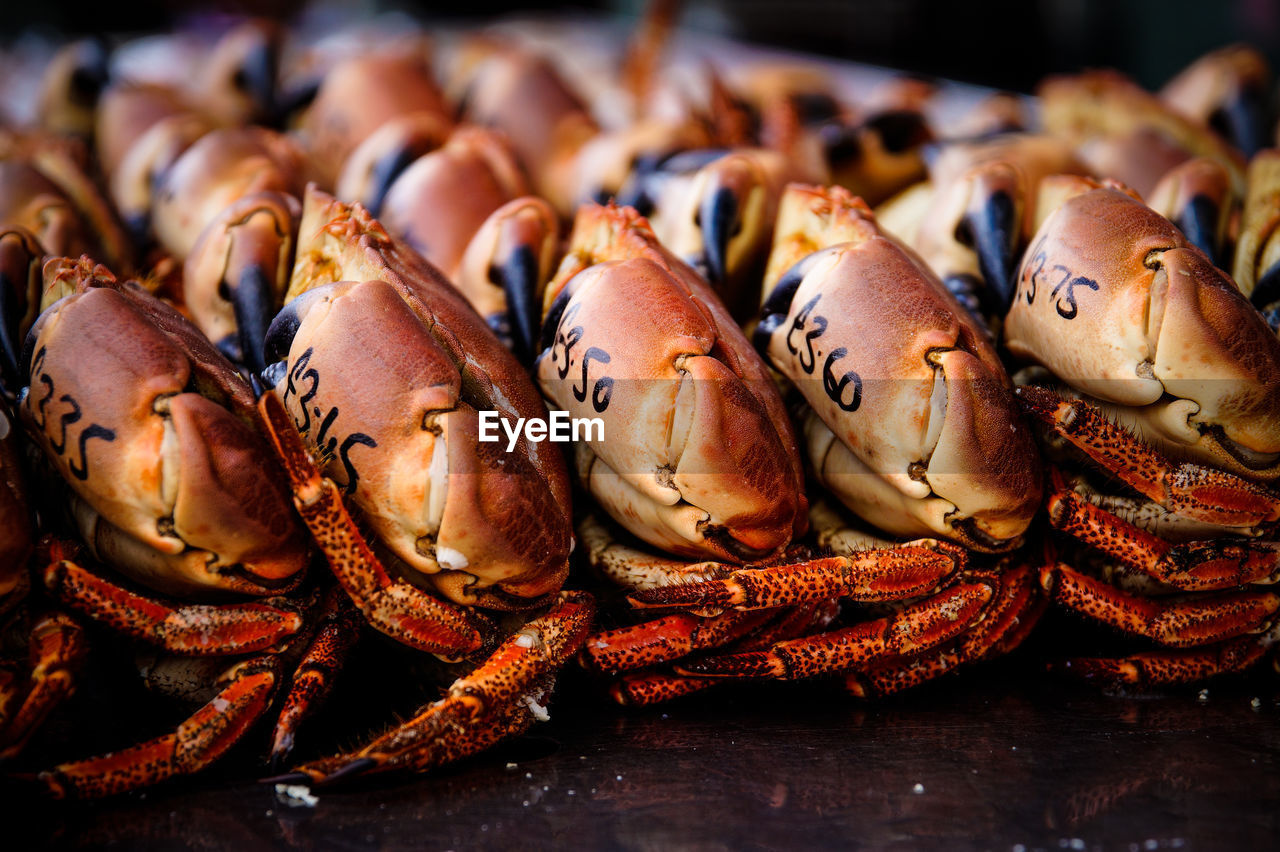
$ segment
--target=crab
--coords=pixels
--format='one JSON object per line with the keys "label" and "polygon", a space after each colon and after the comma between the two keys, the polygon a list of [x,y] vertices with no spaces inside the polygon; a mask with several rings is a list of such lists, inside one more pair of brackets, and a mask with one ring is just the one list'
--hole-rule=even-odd
{"label": "crab", "polygon": [[[1280,597],[1262,588],[1280,578],[1280,546],[1270,539],[1280,518],[1280,498],[1268,486],[1280,472],[1280,342],[1240,291],[1173,225],[1118,186],[1076,179],[1074,192],[1042,224],[1020,267],[1015,298],[1005,324],[1005,343],[1013,355],[1048,368],[1050,387],[1019,387],[1021,403],[1049,435],[1066,471],[1055,473],[1046,504],[1051,525],[1086,545],[1096,567],[1047,566],[1040,579],[1056,603],[1172,648],[1118,660],[1075,660],[1072,669],[1101,679],[1150,684],[1185,682],[1244,667],[1261,658],[1275,626]],[[1109,487],[1068,473],[1080,456],[1113,480]]]}
{"label": "crab", "polygon": [[[575,465],[584,487],[612,522],[588,513],[578,525],[591,564],[609,580],[627,590],[633,607],[678,610],[662,618],[595,634],[585,643],[584,660],[591,668],[622,675],[613,688],[615,699],[636,704],[664,700],[712,685],[712,676],[807,677],[855,669],[869,673],[893,659],[900,674],[913,654],[928,652],[964,630],[996,592],[983,582],[954,582],[966,560],[965,549],[930,538],[898,544],[844,528],[840,514],[814,506],[819,552],[798,542],[810,522],[799,447],[769,373],[705,282],[659,244],[645,219],[629,208],[588,206],[579,212],[567,257],[547,290],[542,351],[535,370],[551,404],[574,415],[600,418],[604,435],[575,442]],[[868,603],[920,599],[880,619],[796,639],[829,626],[840,597]],[[789,666],[761,665],[759,656],[784,654],[790,640],[797,649]]]}
{"label": "crab", "polygon": [[[44,266],[44,298],[47,306],[29,332],[20,369],[24,385],[18,412],[57,484],[47,499],[65,506],[68,524],[82,544],[56,539],[45,547],[49,559],[40,574],[46,593],[59,604],[125,636],[173,655],[240,659],[223,672],[212,700],[171,733],[120,752],[62,764],[39,775],[37,781],[55,795],[92,797],[122,792],[200,769],[216,759],[267,711],[281,673],[277,652],[290,645],[307,657],[306,605],[287,596],[300,585],[309,556],[305,533],[290,505],[286,486],[261,431],[250,387],[186,320],[135,283],[119,283],[106,269],[87,260],[51,259]],[[199,603],[220,598],[250,602]]]}
{"label": "crab", "polygon": [[[293,778],[321,784],[357,773],[428,767],[476,751],[538,718],[554,672],[578,649],[592,620],[593,602],[585,593],[562,592],[572,541],[569,484],[562,458],[554,448],[523,440],[510,452],[479,441],[479,409],[495,411],[510,419],[546,416],[540,398],[519,364],[442,276],[359,206],[346,205],[312,187],[307,193],[289,299],[267,334],[270,391],[259,402],[292,484],[295,504],[341,584],[369,625],[404,644],[448,660],[463,660],[480,666],[455,684],[444,700],[360,750],[305,764]],[[368,377],[378,376],[379,393],[368,394]],[[496,621],[522,621],[505,631]]]}
{"label": "crab", "polygon": [[[935,536],[962,544],[971,553],[1006,553],[1019,547],[1038,506],[1042,486],[1037,452],[1010,391],[1010,381],[985,334],[917,257],[880,231],[868,206],[840,187],[822,189],[792,185],[784,196],[766,278],[767,298],[753,339],[759,351],[793,384],[806,403],[798,414],[814,479],[858,517],[897,537]],[[951,647],[933,651],[896,672],[892,663],[876,669],[880,677],[914,683],[990,653],[1011,650],[1026,634],[1042,606],[1030,586],[1031,568],[1013,557],[996,566],[982,565],[961,573],[960,581],[988,591],[977,611],[952,621],[970,632]],[[928,599],[908,606],[937,611]],[[900,353],[895,359],[873,353],[879,348]]]}

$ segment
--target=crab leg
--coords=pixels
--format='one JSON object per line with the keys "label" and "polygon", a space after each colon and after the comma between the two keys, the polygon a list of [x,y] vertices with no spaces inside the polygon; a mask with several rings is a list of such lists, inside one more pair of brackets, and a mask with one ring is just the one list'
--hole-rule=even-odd
{"label": "crab leg", "polygon": [[153,597],[138,594],[93,573],[66,558],[50,562],[44,572],[44,581],[51,594],[62,602],[121,633],[178,654],[205,656],[220,656],[257,652],[275,647],[301,629],[304,621],[299,613],[260,603],[216,605],[172,605]]}
{"label": "crab leg", "polygon": [[[718,678],[695,677],[663,670],[625,672],[609,689],[610,696],[620,705],[645,706],[663,702],[696,692],[721,682]],[[786,609],[779,614],[774,614],[761,626],[748,633],[731,647],[734,652],[753,651],[768,648],[780,641],[803,635],[811,630],[825,628],[839,613],[838,598],[825,601]],[[588,647],[593,640],[588,638]]]}
{"label": "crab leg", "polygon": [[626,673],[609,687],[609,695],[618,705],[643,707],[665,702],[704,690],[718,684],[718,679],[683,676],[660,671]]}
{"label": "crab leg", "polygon": [[[0,702],[0,760],[11,758],[20,752],[27,741],[51,710],[74,692],[76,675],[88,651],[82,630],[76,622],[64,614],[54,613],[41,618],[31,630],[30,643],[31,672],[29,677],[30,686],[20,703],[16,703],[17,693],[12,693]],[[18,705],[10,714],[11,700]]]}
{"label": "crab leg", "polygon": [[964,664],[1007,653],[1018,646],[1035,625],[1049,601],[1039,593],[1036,573],[1028,566],[1020,566],[1007,572],[997,580],[999,590],[992,600],[992,604],[973,628],[955,645],[905,659],[889,660],[873,665],[862,671],[851,672],[846,678],[845,687],[851,694],[861,698],[882,697],[896,693],[936,678]]}
{"label": "crab leg", "polygon": [[327,698],[332,690],[334,681],[350,650],[359,637],[359,618],[349,597],[336,588],[331,588],[325,599],[319,626],[294,673],[289,691],[285,698],[273,732],[270,760],[274,766],[286,760],[293,747],[297,729]]}
{"label": "crab leg", "polygon": [[216,696],[177,727],[175,732],[120,751],[59,765],[38,775],[38,780],[56,797],[97,798],[121,793],[160,782],[174,776],[193,773],[211,764],[226,752],[267,711],[277,680],[277,659],[270,656],[261,656],[237,663],[219,679],[225,684]]}
{"label": "crab leg", "polygon": [[420,771],[473,754],[509,735],[521,732],[546,715],[543,706],[556,670],[580,647],[591,627],[595,602],[584,592],[562,592],[557,604],[545,615],[532,621],[507,640],[475,671],[453,683],[444,698],[423,708],[418,715],[358,750],[299,766],[297,774],[274,780],[300,780],[320,784],[363,773],[407,769]]}
{"label": "crab leg", "polygon": [[325,554],[338,581],[370,623],[381,632],[405,644],[428,653],[462,655],[479,649],[484,641],[478,628],[460,609],[447,604],[405,582],[393,580],[369,546],[342,501],[338,487],[319,472],[286,410],[272,392],[262,393],[258,405],[273,444],[285,466],[293,487],[295,507]]}
{"label": "crab leg", "polygon": [[1122,427],[1113,423],[1093,406],[1081,400],[1066,400],[1047,389],[1028,385],[1015,389],[1028,414],[1051,428],[1109,472],[1113,473],[1135,490],[1178,514],[1201,521],[1244,529],[1253,529],[1280,519],[1280,498],[1261,487],[1230,474],[1192,464],[1174,464],[1158,452],[1140,441]]}
{"label": "crab leg", "polygon": [[747,634],[775,616],[775,610],[755,610],[746,612],[732,611],[706,618],[684,613],[675,614],[639,624],[601,632],[589,637],[583,648],[582,659],[584,666],[606,673],[633,670],[674,660],[698,650],[721,647]]}
{"label": "crab leg", "polygon": [[866,602],[890,601],[913,597],[935,590],[964,568],[966,553],[957,546],[931,539],[922,539],[893,547],[820,558],[796,564],[734,570],[722,578],[639,590],[628,598],[635,607],[670,607],[674,606],[731,607],[744,610],[803,604],[838,596]]}
{"label": "crab leg", "polygon": [[1198,646],[1256,632],[1268,623],[1280,607],[1280,596],[1267,592],[1229,592],[1216,595],[1201,595],[1170,601],[1148,598],[1124,592],[1106,583],[1059,564],[1042,570],[1041,583],[1054,600],[1078,612],[1127,632],[1143,636],[1170,647]]}
{"label": "crab leg", "polygon": [[1266,641],[1258,637],[1240,637],[1223,643],[1202,648],[1154,651],[1117,659],[1103,658],[1077,658],[1065,661],[1059,668],[1077,677],[1120,684],[1157,685],[1173,685],[1197,682],[1216,675],[1244,671],[1256,664],[1267,652]]}
{"label": "crab leg", "polygon": [[896,614],[835,631],[775,643],[770,649],[711,657],[690,661],[678,667],[677,672],[700,676],[743,677],[765,677],[789,680],[816,676],[865,666],[886,656],[899,656],[922,652],[951,639],[968,629],[993,595],[993,586],[986,583],[962,583],[945,591],[904,607]]}
{"label": "crab leg", "polygon": [[1071,491],[1060,490],[1050,496],[1047,502],[1048,515],[1053,526],[1137,569],[1161,581],[1186,591],[1222,589],[1249,583],[1273,583],[1280,579],[1280,543],[1233,538],[1172,544],[1098,507]]}

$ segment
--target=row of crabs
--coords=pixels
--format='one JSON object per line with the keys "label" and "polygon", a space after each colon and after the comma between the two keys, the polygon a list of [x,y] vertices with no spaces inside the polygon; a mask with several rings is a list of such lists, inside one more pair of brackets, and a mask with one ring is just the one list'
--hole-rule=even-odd
{"label": "row of crabs", "polygon": [[[1266,654],[1280,598],[1261,589],[1280,572],[1274,531],[1280,499],[1263,484],[1280,475],[1280,343],[1258,307],[1275,314],[1276,155],[1257,154],[1246,185],[1241,156],[1211,125],[1246,140],[1263,84],[1242,50],[1208,56],[1170,86],[1190,117],[1114,76],[1092,74],[1047,84],[1040,94],[1045,134],[1009,133],[1009,101],[986,104],[975,120],[1003,133],[938,144],[924,182],[927,129],[910,85],[882,112],[853,117],[805,77],[773,73],[756,101],[712,78],[712,110],[603,131],[545,58],[488,44],[475,48],[460,127],[419,55],[359,53],[325,68],[291,135],[244,123],[278,119],[272,32],[253,24],[231,31],[208,58],[199,92],[117,80],[101,88],[103,57],[82,45],[64,52],[43,79],[43,131],[6,131],[2,165],[5,383],[44,481],[39,544],[27,522],[20,429],[6,428],[3,610],[24,635],[30,664],[4,669],[0,739],[12,757],[73,685],[88,646],[80,615],[172,655],[151,673],[183,684],[213,673],[216,694],[170,735],[38,774],[57,795],[113,794],[204,767],[278,705],[272,757],[286,760],[299,724],[323,699],[364,623],[408,646],[473,668],[413,718],[354,752],[303,764],[297,777],[318,783],[373,770],[422,769],[480,750],[540,719],[558,667],[580,650],[624,702],[658,702],[734,677],[842,676],[856,695],[887,694],[1017,646],[1049,600],[1172,647],[1120,660],[1074,660],[1074,668],[1111,679],[1168,684],[1247,667]],[[543,417],[549,406],[604,423],[603,438],[560,448],[520,438],[512,452],[478,441],[481,410],[513,419]],[[629,592],[615,628],[592,634],[592,596],[563,590],[575,539],[596,573]],[[1147,191],[1156,209],[1091,174],[1117,175]],[[995,342],[1012,358],[1041,365],[1011,382]],[[338,585],[306,575],[313,544]],[[1027,535],[1041,505],[1060,537]],[[82,253],[143,277],[123,283]],[[577,213],[560,265],[559,220]],[[1234,281],[1213,265],[1235,243]],[[96,161],[66,135],[90,133]],[[1174,165],[1152,178],[1153,149]],[[599,194],[633,206],[581,204]],[[571,514],[571,469],[583,493]]]}

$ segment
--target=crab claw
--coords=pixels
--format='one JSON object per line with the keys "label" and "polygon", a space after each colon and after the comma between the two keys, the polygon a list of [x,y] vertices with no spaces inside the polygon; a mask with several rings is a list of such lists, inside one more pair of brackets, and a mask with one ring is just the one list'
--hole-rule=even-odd
{"label": "crab claw", "polygon": [[1266,143],[1267,92],[1270,88],[1270,73],[1267,61],[1256,49],[1236,43],[1205,55],[1182,71],[1161,90],[1160,97],[1165,104],[1210,127],[1238,149],[1247,157],[1253,157]]}
{"label": "crab claw", "polygon": [[1001,317],[1007,312],[1014,294],[1014,269],[1019,255],[1027,185],[1026,170],[1007,162],[996,161],[978,164],[944,183],[936,194],[937,200],[921,220],[913,246],[968,309],[985,317]]}
{"label": "crab claw", "polygon": [[1280,217],[1280,150],[1265,150],[1253,158],[1248,169],[1248,186],[1232,270],[1232,277],[1239,288],[1266,317],[1274,330],[1280,323]]}
{"label": "crab claw", "polygon": [[1234,196],[1229,173],[1222,164],[1209,158],[1201,157],[1186,161],[1165,174],[1150,194],[1148,205],[1177,225],[1189,242],[1217,263],[1221,257],[1221,249],[1226,239],[1229,212],[1234,206]]}
{"label": "crab claw", "polygon": [[539,336],[542,289],[553,271],[559,237],[557,216],[548,203],[534,196],[525,196],[504,204],[488,217],[469,243],[454,278],[456,285],[499,337],[512,349],[522,363],[531,362]]}
{"label": "crab claw", "polygon": [[1252,89],[1240,89],[1233,93],[1210,118],[1210,125],[1221,132],[1238,148],[1247,156],[1252,156],[1265,144],[1266,132],[1265,109],[1265,93]]}
{"label": "crab claw", "polygon": [[752,285],[764,263],[781,190],[789,176],[787,162],[774,151],[744,150],[727,153],[696,151],[673,157],[659,168],[668,175],[663,183],[655,182],[654,231],[668,248],[702,272],[736,317],[752,313],[758,305],[758,294]]}
{"label": "crab claw", "polygon": [[87,138],[92,135],[97,102],[109,79],[110,56],[105,42],[99,38],[86,38],[67,45],[60,50],[48,66],[42,78],[36,107],[38,124],[55,133]]}
{"label": "crab claw", "polygon": [[1019,229],[1018,203],[1007,189],[999,188],[971,199],[971,205],[963,220],[965,230],[971,239],[986,286],[984,293],[995,302],[995,312],[1000,315],[1007,311],[1014,295],[1014,277],[1013,273]]}
{"label": "crab claw", "polygon": [[38,311],[42,281],[41,270],[44,253],[35,237],[25,229],[14,227],[0,231],[0,386],[13,394],[20,385],[18,366],[21,341]]}
{"label": "crab claw", "polygon": [[301,211],[296,199],[282,193],[266,192],[252,194],[231,205],[206,228],[184,266],[184,297],[193,321],[229,359],[258,373],[265,367],[264,347],[268,325],[281,302],[293,256],[293,237]]}
{"label": "crab claw", "polygon": [[201,73],[200,94],[207,110],[225,123],[271,123],[277,116],[276,82],[280,56],[281,43],[280,30],[266,21],[249,20],[228,31],[219,41]]}
{"label": "crab claw", "polygon": [[345,162],[336,186],[339,197],[362,203],[372,216],[379,216],[388,191],[397,178],[418,158],[440,147],[449,135],[449,125],[442,117],[428,112],[416,112],[388,120],[358,145]]}

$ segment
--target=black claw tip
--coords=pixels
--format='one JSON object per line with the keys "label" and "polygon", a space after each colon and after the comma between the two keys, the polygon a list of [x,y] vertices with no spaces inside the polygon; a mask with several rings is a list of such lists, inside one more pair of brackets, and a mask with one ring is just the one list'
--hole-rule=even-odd
{"label": "black claw tip", "polygon": [[275,292],[269,277],[269,271],[255,265],[244,269],[233,287],[228,288],[228,293],[236,318],[240,352],[243,364],[254,372],[259,372],[265,367],[264,352],[269,322],[275,311]]}
{"label": "black claw tip", "polygon": [[1280,262],[1277,262],[1260,276],[1250,297],[1253,304],[1260,309],[1265,309],[1280,301]]}
{"label": "black claw tip", "polygon": [[1006,192],[996,192],[990,197],[979,215],[965,216],[964,226],[971,239],[985,284],[987,307],[995,314],[1003,316],[1011,305],[1014,293],[1014,245],[1017,235],[1017,225],[1013,200]]}
{"label": "black claw tip", "polygon": [[322,783],[331,784],[361,774],[377,765],[377,761],[372,758],[362,758],[353,761],[332,772],[323,779]]}
{"label": "black claw tip", "polygon": [[315,780],[309,775],[302,772],[290,772],[278,775],[259,779],[258,783],[276,785],[303,785],[310,786]]}
{"label": "black claw tip", "polygon": [[1216,243],[1217,220],[1219,211],[1217,205],[1208,197],[1202,194],[1197,194],[1191,198],[1189,202],[1177,217],[1175,223],[1190,243],[1202,251],[1216,264],[1218,260],[1218,253]]}
{"label": "black claw tip", "polygon": [[536,298],[539,274],[539,261],[529,246],[521,245],[516,247],[509,258],[497,268],[491,271],[491,278],[496,277],[506,295],[509,318],[509,331],[513,349],[521,363],[527,363],[531,359],[538,335],[539,308]]}
{"label": "black claw tip", "polygon": [[727,277],[728,251],[729,243],[736,230],[740,204],[737,195],[728,187],[721,187],[704,199],[700,212],[704,249],[709,281],[718,288],[725,285]]}

